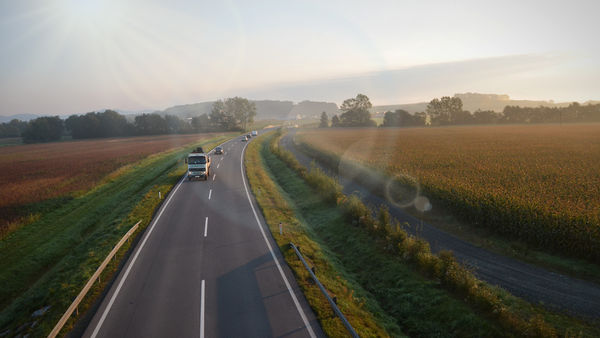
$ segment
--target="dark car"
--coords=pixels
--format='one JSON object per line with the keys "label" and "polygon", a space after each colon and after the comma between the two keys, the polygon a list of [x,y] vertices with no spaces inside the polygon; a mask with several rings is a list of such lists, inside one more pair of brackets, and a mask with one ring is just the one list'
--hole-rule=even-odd
{"label": "dark car", "polygon": [[219,146],[215,148],[214,153],[215,155],[219,155],[223,154],[223,148]]}

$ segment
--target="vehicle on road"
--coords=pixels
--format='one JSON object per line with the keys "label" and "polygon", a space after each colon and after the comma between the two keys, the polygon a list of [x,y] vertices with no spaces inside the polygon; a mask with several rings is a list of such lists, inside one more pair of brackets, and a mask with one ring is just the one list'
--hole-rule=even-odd
{"label": "vehicle on road", "polygon": [[248,139],[246,135],[245,135],[243,136],[242,136],[241,140],[242,142],[246,142]]}
{"label": "vehicle on road", "polygon": [[249,139],[253,136],[250,134],[248,134],[246,135],[247,139]]}
{"label": "vehicle on road", "polygon": [[223,148],[220,146],[219,146],[215,148],[214,153],[216,155],[222,155],[223,153]]}
{"label": "vehicle on road", "polygon": [[255,130],[251,132],[251,134],[253,137],[258,136],[258,132]]}
{"label": "vehicle on road", "polygon": [[190,153],[186,159],[186,163],[188,164],[188,180],[197,179],[195,178],[207,180],[210,175],[210,165],[211,161],[209,156],[203,152],[202,148],[198,148]]}

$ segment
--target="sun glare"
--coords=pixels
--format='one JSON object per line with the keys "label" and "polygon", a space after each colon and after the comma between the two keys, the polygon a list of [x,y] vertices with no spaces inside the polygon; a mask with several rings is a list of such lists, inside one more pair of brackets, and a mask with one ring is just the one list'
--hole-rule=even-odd
{"label": "sun glare", "polygon": [[108,2],[100,0],[68,0],[63,3],[63,7],[66,12],[71,19],[82,20],[80,21],[96,20],[101,18],[108,13],[107,12]]}

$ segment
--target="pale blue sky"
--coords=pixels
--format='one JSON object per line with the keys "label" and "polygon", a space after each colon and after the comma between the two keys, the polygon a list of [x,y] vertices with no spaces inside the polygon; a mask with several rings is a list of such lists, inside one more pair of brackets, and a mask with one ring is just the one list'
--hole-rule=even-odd
{"label": "pale blue sky", "polygon": [[80,113],[105,108],[116,108],[128,110],[162,109],[175,104],[191,103],[238,95],[256,99],[325,100],[337,103],[360,92],[367,94],[374,104],[409,103],[466,91],[504,94],[523,99],[551,99],[562,101],[600,99],[600,22],[596,17],[600,9],[600,1],[244,1],[167,1],[53,0],[25,1],[0,0],[0,115],[21,113],[52,114]]}

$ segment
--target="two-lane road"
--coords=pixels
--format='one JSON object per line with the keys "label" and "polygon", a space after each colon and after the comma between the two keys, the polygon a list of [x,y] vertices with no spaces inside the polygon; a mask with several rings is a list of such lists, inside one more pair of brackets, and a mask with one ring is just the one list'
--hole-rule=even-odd
{"label": "two-lane road", "polygon": [[246,143],[237,138],[224,144],[225,155],[211,155],[211,175],[207,181],[190,181],[183,179],[176,185],[144,234],[106,296],[84,333],[85,337],[306,337],[324,336],[321,329],[269,232],[248,188],[243,165],[243,155]]}

